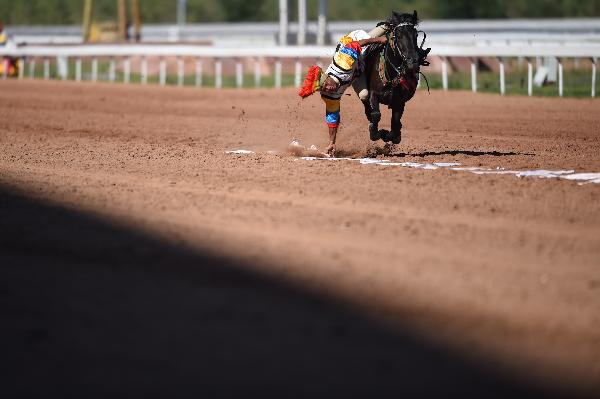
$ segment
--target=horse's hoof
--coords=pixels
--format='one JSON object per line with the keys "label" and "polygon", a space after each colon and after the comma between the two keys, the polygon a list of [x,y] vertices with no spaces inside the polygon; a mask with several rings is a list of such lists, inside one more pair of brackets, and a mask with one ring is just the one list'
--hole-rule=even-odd
{"label": "horse's hoof", "polygon": [[381,139],[382,140],[387,143],[390,141],[391,137],[390,138],[390,133],[388,130],[382,129],[378,132]]}
{"label": "horse's hoof", "polygon": [[394,144],[400,144],[401,140],[401,135],[399,132],[397,135],[391,134],[391,142]]}
{"label": "horse's hoof", "polygon": [[378,141],[381,137],[379,132],[376,126],[372,123],[370,123],[369,126],[370,140],[373,141]]}

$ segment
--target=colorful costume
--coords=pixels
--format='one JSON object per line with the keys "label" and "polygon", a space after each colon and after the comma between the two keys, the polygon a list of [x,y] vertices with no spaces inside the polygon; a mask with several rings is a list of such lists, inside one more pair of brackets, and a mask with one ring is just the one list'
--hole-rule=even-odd
{"label": "colorful costume", "polygon": [[363,72],[364,67],[363,50],[358,41],[385,35],[386,31],[385,27],[380,26],[367,33],[363,30],[352,31],[341,38],[337,46],[332,62],[325,72],[315,65],[310,68],[299,94],[303,99],[320,90],[324,78],[330,77],[338,83],[338,89],[333,93],[321,93],[321,97],[326,105],[326,122],[328,126],[334,128],[339,126],[340,120],[340,100],[346,89],[351,85],[361,100],[365,101],[368,97],[367,82]]}
{"label": "colorful costume", "polygon": [[338,127],[341,119],[340,114],[340,99],[347,88],[352,84],[353,80],[361,74],[364,67],[362,57],[362,49],[359,43],[360,40],[371,38],[369,34],[362,30],[356,30],[349,33],[340,39],[335,52],[332,62],[324,74],[331,77],[340,85],[335,93],[325,93],[321,92],[321,97],[326,105],[326,122],[329,127]]}

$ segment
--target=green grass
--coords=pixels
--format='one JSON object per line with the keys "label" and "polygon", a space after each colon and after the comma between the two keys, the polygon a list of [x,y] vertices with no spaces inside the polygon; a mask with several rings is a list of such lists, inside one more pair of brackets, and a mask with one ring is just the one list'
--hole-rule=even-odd
{"label": "green grass", "polygon": [[[591,71],[586,68],[566,70],[564,74],[564,97],[591,97]],[[506,74],[506,95],[527,95],[527,68],[513,68],[514,71]],[[477,76],[478,88],[479,92],[500,93],[499,74],[488,71],[479,71]],[[448,85],[450,90],[471,90],[471,78],[469,72],[454,72],[449,75]],[[542,87],[534,87],[533,92],[534,96],[546,96],[551,97],[558,96],[558,88],[557,83]],[[98,81],[109,81],[109,60],[99,60],[98,65]],[[442,89],[442,78],[440,73],[429,73],[425,70],[431,89]],[[83,81],[91,81],[91,61],[83,61]],[[227,75],[223,77],[223,88],[236,88],[236,81],[235,76]],[[275,87],[274,75],[261,77],[261,88]],[[282,74],[282,87],[292,87],[294,83],[294,74]],[[202,75],[202,87],[214,87],[215,83],[214,75]],[[245,74],[243,88],[255,88],[255,83],[253,74]],[[43,61],[37,60],[34,75],[38,79],[43,79]],[[196,86],[196,81],[195,75],[185,75],[184,80],[184,86]],[[58,79],[56,63],[50,62],[50,79]],[[75,61],[69,61],[69,80],[75,80]],[[130,78],[131,83],[141,83],[142,79],[140,73],[131,73]],[[167,85],[177,85],[177,75],[167,75]],[[159,84],[159,76],[156,74],[148,76],[148,84]],[[123,82],[123,72],[116,72],[116,83]],[[600,97],[600,76],[596,84],[596,92]],[[29,78],[29,64],[25,66],[25,76]],[[421,91],[425,89],[425,82],[422,81]]]}
{"label": "green grass", "polygon": [[[592,79],[590,70],[570,70],[564,72],[564,97],[591,97],[591,83]],[[506,73],[506,95],[527,95],[527,69]],[[477,75],[477,84],[479,92],[500,93],[500,87],[499,74],[492,72],[483,72],[479,71]],[[450,90],[471,90],[471,75],[467,72],[456,72],[449,75],[448,82],[448,86]],[[558,96],[558,84],[553,84],[541,87],[533,87],[533,95],[551,97]],[[433,73],[429,74],[425,72],[432,89],[442,89],[442,75]],[[600,93],[600,82],[596,81],[596,93]],[[421,88],[426,88],[423,80]]]}

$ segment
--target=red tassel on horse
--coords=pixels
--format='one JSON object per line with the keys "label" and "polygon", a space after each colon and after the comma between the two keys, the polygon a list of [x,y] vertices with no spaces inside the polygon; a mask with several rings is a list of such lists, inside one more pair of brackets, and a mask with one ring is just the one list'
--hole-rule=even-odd
{"label": "red tassel on horse", "polygon": [[298,94],[303,98],[308,97],[321,89],[321,78],[323,73],[322,69],[318,66],[311,66],[307,74],[303,84]]}

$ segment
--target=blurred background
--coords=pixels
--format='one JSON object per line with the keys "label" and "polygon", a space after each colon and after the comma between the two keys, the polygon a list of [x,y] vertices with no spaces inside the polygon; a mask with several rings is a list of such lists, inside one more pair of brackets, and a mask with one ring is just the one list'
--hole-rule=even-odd
{"label": "blurred background", "polygon": [[[403,10],[417,9],[424,19],[518,18],[538,18],[593,17],[600,16],[600,0],[411,0],[328,0],[328,17],[333,21],[356,20],[375,20],[384,18],[390,9]],[[74,25],[81,24],[85,0],[0,0],[0,17],[7,25],[32,25],[49,24]],[[209,22],[275,21],[278,16],[278,0],[187,0],[186,22],[192,23]],[[177,19],[177,0],[144,0],[141,12],[143,20],[149,23],[174,23]],[[97,14],[100,19],[108,20],[113,19],[117,11],[117,2],[112,0],[96,0]],[[316,19],[318,0],[307,0],[309,18]],[[297,14],[297,9],[293,8],[289,10],[292,17]]]}
{"label": "blurred background", "polygon": [[[524,48],[537,48],[541,46],[588,47],[600,45],[600,0],[327,0],[9,0],[0,0],[0,20],[5,25],[0,44],[22,47],[40,45],[76,45],[86,43],[110,43],[115,45],[136,42],[148,45],[181,44],[219,48],[267,48],[281,46],[333,46],[342,35],[353,29],[370,29],[379,21],[385,20],[392,10],[411,12],[417,10],[422,21],[420,28],[427,33],[427,47],[432,47],[432,66],[426,69],[432,88],[459,89],[473,88],[473,63],[477,69],[477,90],[521,94],[532,93],[526,57],[507,56],[501,67],[498,57],[439,57],[438,50],[451,46],[511,46],[518,53]],[[228,57],[220,65],[224,77],[215,79],[214,57],[205,58],[201,69],[184,59],[184,76],[177,78],[176,59],[168,59],[162,79],[158,59],[149,57],[149,65],[142,67],[140,58],[131,57],[132,71],[125,80],[171,83],[216,85],[225,87],[284,86],[299,85],[293,58],[282,56],[280,71],[274,60],[278,57],[247,57],[242,60],[241,75],[236,77],[236,63]],[[590,96],[590,84],[595,94],[597,81],[589,72],[595,73],[595,52],[590,50],[580,57],[534,57],[536,95]],[[124,65],[111,66],[108,60],[100,58],[95,66],[82,67],[81,79],[118,81],[123,79]],[[42,56],[39,60],[29,57],[33,61],[29,77],[75,78],[75,66],[60,68],[60,62],[50,63],[44,71]],[[559,79],[559,69],[568,72],[563,77],[561,90],[554,87]],[[18,76],[18,63],[15,57],[9,75]],[[315,57],[313,63],[328,64],[327,57]],[[500,67],[506,75],[502,82],[498,78]]]}

